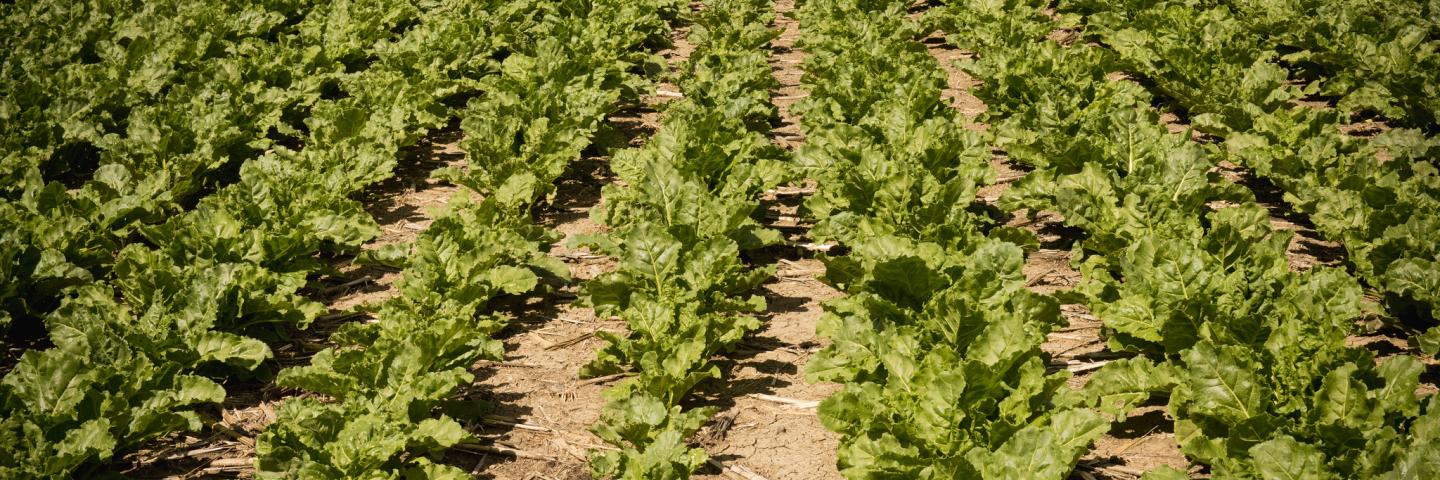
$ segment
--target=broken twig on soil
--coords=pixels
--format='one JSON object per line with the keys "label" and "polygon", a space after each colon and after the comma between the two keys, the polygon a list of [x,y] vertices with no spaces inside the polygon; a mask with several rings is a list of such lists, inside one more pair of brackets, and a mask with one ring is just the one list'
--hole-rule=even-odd
{"label": "broken twig on soil", "polygon": [[626,373],[620,373],[587,379],[577,383],[580,385],[588,385],[604,383],[623,378],[630,375],[627,371]]}
{"label": "broken twig on soil", "polygon": [[764,477],[747,468],[740,465],[726,465],[713,458],[707,460],[710,464],[722,470],[722,472],[731,473],[745,480],[769,480]]}
{"label": "broken twig on soil", "polygon": [[765,394],[760,394],[759,393],[746,395],[750,397],[771,402],[784,404],[795,408],[804,409],[812,409],[818,407],[821,401],[806,400],[802,400]]}

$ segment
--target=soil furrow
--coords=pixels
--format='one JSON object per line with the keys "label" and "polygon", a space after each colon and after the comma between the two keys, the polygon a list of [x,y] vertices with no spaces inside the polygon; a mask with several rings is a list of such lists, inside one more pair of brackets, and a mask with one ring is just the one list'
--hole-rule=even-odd
{"label": "soil furrow", "polygon": [[[555,201],[538,212],[541,224],[565,236],[549,253],[567,263],[574,281],[558,291],[514,307],[515,322],[501,336],[506,348],[506,360],[479,370],[475,387],[497,407],[486,421],[472,424],[472,432],[494,444],[524,452],[522,456],[484,452],[457,452],[475,465],[472,472],[500,479],[549,478],[559,480],[590,478],[586,450],[607,447],[587,429],[597,421],[605,401],[600,396],[610,382],[579,379],[578,372],[606,343],[594,333],[607,330],[623,336],[627,326],[621,318],[597,318],[592,308],[574,305],[581,284],[615,269],[615,259],[570,246],[568,242],[577,235],[603,232],[607,228],[591,219],[589,211],[602,205],[601,187],[616,181],[608,166],[609,157],[604,151],[641,146],[660,126],[659,105],[674,99],[679,87],[663,82],[657,85],[658,94],[642,97],[641,103],[608,116],[609,144],[593,147],[579,160],[572,162],[565,176],[558,181]],[[687,39],[689,28],[682,25],[671,30],[672,46],[659,52],[673,73],[694,50]]]}
{"label": "soil furrow", "polygon": [[[767,303],[763,329],[753,333],[730,358],[734,361],[724,382],[713,389],[715,405],[722,408],[700,439],[716,462],[746,468],[769,480],[840,479],[836,466],[837,437],[821,425],[813,407],[806,409],[804,403],[821,400],[838,390],[838,385],[808,383],[804,377],[806,361],[823,346],[814,329],[822,313],[821,302],[842,294],[817,279],[824,274],[825,266],[801,248],[785,247],[758,252],[751,261],[759,265],[776,263],[776,278],[761,287]],[[770,66],[779,86],[770,93],[780,117],[770,135],[775,144],[792,152],[805,141],[792,106],[808,96],[800,84],[805,53],[796,48],[800,25],[792,16],[796,6],[794,0],[779,0],[774,5],[777,15],[772,27],[780,32],[771,43]],[[795,244],[809,243],[808,221],[800,218],[800,205],[816,185],[808,180],[783,186],[761,198],[767,218]],[[728,478],[713,469],[698,478]]]}

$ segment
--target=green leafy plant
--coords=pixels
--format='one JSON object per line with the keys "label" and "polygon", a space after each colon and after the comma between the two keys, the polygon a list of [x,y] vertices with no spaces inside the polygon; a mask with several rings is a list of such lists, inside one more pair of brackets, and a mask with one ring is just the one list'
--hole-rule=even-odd
{"label": "green leafy plant", "polygon": [[850,251],[843,256],[822,256],[827,271],[824,280],[849,296],[827,302],[818,333],[833,342],[808,362],[808,379],[842,383],[841,391],[822,402],[818,412],[826,427],[840,434],[839,467],[846,478],[1063,478],[1095,439],[1107,430],[1109,421],[1086,405],[1059,403],[1068,373],[1047,374],[1041,346],[1047,332],[1060,322],[1057,300],[1027,291],[1022,272],[1024,248],[999,238],[1026,239],[1023,231],[994,227],[994,220],[975,204],[977,191],[995,178],[984,136],[964,130],[961,117],[940,99],[946,76],[918,41],[927,23],[906,19],[904,2],[807,1],[800,11],[803,44],[808,52],[805,85],[812,95],[797,107],[808,142],[797,154],[798,163],[819,182],[819,191],[804,204],[819,220],[813,235],[838,241]]}
{"label": "green leafy plant", "polygon": [[[26,36],[5,38],[26,45],[5,58],[6,86],[24,94],[2,108],[21,122],[6,122],[5,175],[22,181],[4,186],[6,235],[6,283],[18,291],[1,293],[7,318],[42,323],[54,348],[27,351],[0,385],[0,435],[16,448],[0,465],[0,477],[55,478],[94,474],[101,463],[165,434],[204,427],[195,407],[224,400],[225,392],[213,378],[253,370],[272,355],[266,344],[283,328],[304,328],[325,309],[299,294],[313,274],[324,270],[316,255],[354,253],[379,230],[353,194],[390,176],[398,151],[445,122],[443,99],[475,83],[469,76],[490,72],[489,41],[458,41],[450,32],[481,27],[491,19],[481,6],[368,2],[307,5],[225,6],[161,2],[144,8],[93,2],[71,6],[5,5],[4,23],[37,22]],[[42,78],[21,75],[33,66],[54,63],[66,74]],[[85,155],[99,156],[96,164],[86,168]],[[56,170],[47,158],[62,162],[68,170]]]}
{"label": "green leafy plant", "polygon": [[[1433,413],[1415,390],[1419,372],[1415,357],[1401,354],[1379,363],[1366,349],[1344,346],[1362,309],[1360,284],[1341,270],[1323,267],[1293,273],[1285,254],[1291,236],[1268,226],[1268,214],[1233,186],[1210,174],[1157,175],[1150,172],[1207,172],[1217,156],[1275,144],[1244,136],[1246,131],[1283,132],[1308,154],[1274,167],[1310,172],[1301,162],[1327,162],[1325,152],[1357,151],[1319,126],[1277,129],[1266,109],[1285,113],[1285,102],[1296,94],[1270,55],[1248,45],[1255,40],[1222,13],[1169,2],[1077,3],[1067,5],[1117,53],[1088,52],[1102,47],[1079,44],[1065,46],[1034,36],[951,35],[952,41],[973,42],[980,58],[966,67],[987,82],[976,94],[999,105],[988,114],[1001,126],[995,140],[1038,168],[1003,200],[1024,208],[1059,210],[1088,236],[1076,249],[1085,280],[1066,298],[1085,303],[1104,321],[1110,348],[1144,355],[1113,362],[1095,373],[1080,392],[1062,394],[1056,403],[1065,408],[1089,406],[1119,417],[1158,394],[1167,394],[1182,451],[1194,462],[1208,466],[1216,476],[1231,478],[1406,478],[1427,471],[1434,455],[1412,449],[1432,436]],[[1159,127],[1146,93],[1109,74],[1118,67],[1129,67],[1154,80],[1159,90],[1189,107],[1197,127],[1226,136],[1227,150],[1201,149]],[[988,5],[956,5],[947,17],[963,20],[1006,14]],[[1045,91],[1053,100],[1020,102],[1010,92]],[[1009,21],[1044,21],[1032,11],[1017,10]],[[1166,469],[1151,473],[1155,478],[1185,478],[1182,472]],[[1086,114],[1094,106],[1106,106],[1098,113]]]}
{"label": "green leafy plant", "polygon": [[[503,361],[503,346],[494,337],[509,321],[488,305],[494,297],[521,295],[570,279],[567,265],[546,253],[559,234],[534,224],[528,208],[553,188],[552,183],[593,139],[604,116],[630,84],[644,81],[630,73],[630,60],[642,65],[650,56],[633,50],[653,35],[645,29],[655,25],[657,9],[651,4],[521,2],[554,14],[526,17],[526,6],[512,4],[501,10],[502,18],[530,18],[494,26],[512,30],[513,50],[497,74],[475,83],[485,95],[470,102],[462,115],[471,170],[445,169],[435,174],[470,188],[454,195],[415,243],[366,251],[357,260],[404,269],[397,288],[401,295],[374,307],[376,322],[347,325],[330,338],[337,346],[314,355],[310,365],[283,370],[276,383],[320,394],[331,400],[297,399],[283,405],[279,420],[261,435],[257,449],[260,478],[467,478],[468,472],[435,462],[445,449],[473,439],[455,417],[475,415],[475,401],[456,397],[475,377],[469,372],[477,360]],[[545,36],[564,32],[575,34],[567,43]]]}
{"label": "green leafy plant", "polygon": [[643,147],[616,152],[610,164],[624,186],[607,185],[602,192],[607,203],[591,216],[614,229],[609,233],[578,238],[575,243],[620,260],[616,270],[585,284],[582,299],[600,314],[624,317],[630,329],[626,335],[600,334],[608,343],[580,373],[588,377],[629,372],[635,374],[605,392],[606,404],[591,431],[620,450],[591,453],[591,471],[598,477],[633,479],[687,479],[709,456],[686,442],[715,412],[714,407],[686,408],[680,404],[700,382],[723,377],[712,357],[727,350],[761,325],[755,314],[765,311],[764,298],[746,294],[773,276],[773,267],[753,268],[744,263],[740,253],[783,241],[779,233],[762,227],[754,217],[759,209],[758,194],[786,179],[790,172],[780,160],[783,153],[764,135],[776,114],[768,93],[775,83],[762,50],[776,34],[767,27],[773,17],[766,2],[755,0],[719,1],[686,16],[694,26],[689,39],[697,46],[674,79],[687,96],[666,106],[661,129]]}

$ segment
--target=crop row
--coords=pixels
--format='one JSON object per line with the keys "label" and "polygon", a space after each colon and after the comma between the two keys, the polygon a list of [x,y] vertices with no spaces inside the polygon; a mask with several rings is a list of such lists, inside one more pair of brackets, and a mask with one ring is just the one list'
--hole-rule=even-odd
{"label": "crop row", "polygon": [[[1205,8],[1163,2],[1146,6],[1085,7],[1086,30],[1113,45],[1125,69],[1144,75],[1188,113],[1201,131],[1223,138],[1223,151],[1215,155],[1250,168],[1284,188],[1288,202],[1310,219],[1325,237],[1342,243],[1357,276],[1382,292],[1386,310],[1412,328],[1429,329],[1416,338],[1423,351],[1432,355],[1440,350],[1440,247],[1431,239],[1440,232],[1440,173],[1434,161],[1440,157],[1440,141],[1419,129],[1392,128],[1372,138],[1356,138],[1342,132],[1350,99],[1360,97],[1370,104],[1371,89],[1355,90],[1339,101],[1339,110],[1295,105],[1319,84],[1322,93],[1333,83],[1344,85],[1359,79],[1332,78],[1328,73],[1306,88],[1297,87],[1270,44],[1290,38],[1287,29],[1263,35],[1249,28],[1244,10],[1223,5]],[[1424,78],[1440,68],[1435,49],[1440,42],[1427,40],[1400,53],[1379,50],[1421,65],[1403,64],[1392,80],[1420,74],[1422,79],[1409,79],[1433,91],[1440,81]],[[1292,53],[1287,61],[1307,65],[1302,59],[1329,59],[1326,47]],[[1366,78],[1367,85],[1403,93],[1415,91],[1364,76],[1366,69],[1341,68]],[[1390,25],[1383,30],[1402,33],[1406,29]],[[1297,25],[1288,28],[1319,28],[1312,25]],[[1405,105],[1416,98],[1401,95]]]}
{"label": "crop row", "polygon": [[490,308],[489,302],[497,296],[526,294],[543,285],[569,280],[568,266],[545,253],[559,236],[531,222],[530,210],[595,136],[605,116],[625,100],[635,101],[633,85],[646,80],[631,76],[653,60],[640,48],[660,33],[662,24],[654,4],[601,1],[584,3],[512,2],[504,6],[509,15],[501,25],[487,15],[450,13],[445,21],[464,22],[477,31],[500,26],[514,33],[498,74],[479,80],[480,94],[461,112],[469,169],[450,168],[436,173],[468,187],[453,195],[444,209],[413,245],[397,245],[367,252],[359,260],[404,269],[397,296],[374,307],[376,321],[347,324],[330,339],[339,346],[315,354],[310,365],[281,371],[276,384],[325,395],[288,400],[279,410],[279,419],[262,433],[257,446],[259,475],[264,478],[379,478],[400,474],[410,478],[470,478],[466,471],[433,463],[430,457],[471,437],[454,416],[474,418],[483,405],[456,393],[475,379],[469,368],[478,360],[502,361],[504,348],[492,336],[507,324],[506,317]]}
{"label": "crop row", "polygon": [[[13,97],[6,109],[22,121],[7,122],[7,161],[21,162],[9,173],[25,180],[7,186],[4,221],[19,221],[5,230],[12,300],[6,305],[17,319],[42,321],[53,347],[29,350],[0,384],[0,436],[14,453],[0,462],[7,477],[59,477],[170,432],[201,427],[195,405],[223,401],[226,392],[213,378],[247,374],[273,355],[265,342],[292,328],[305,328],[325,307],[298,294],[309,276],[324,269],[316,254],[353,252],[380,230],[352,195],[390,175],[398,150],[444,122],[442,99],[466,88],[491,60],[472,54],[487,47],[468,40],[468,25],[444,20],[456,9],[479,8],[436,3],[422,9],[405,2],[365,2],[328,5],[278,5],[274,10],[241,8],[232,15],[176,4],[158,4],[138,12],[99,5],[7,4],[6,22],[54,22],[53,44],[44,46],[46,29],[26,25],[25,46],[6,59],[6,80],[27,94]],[[31,68],[58,61],[56,78],[41,75]],[[93,155],[91,171],[84,171],[84,155]]]}
{"label": "crop row", "polygon": [[782,241],[777,232],[763,228],[755,219],[759,193],[778,184],[786,173],[781,152],[765,134],[777,113],[768,96],[775,83],[767,63],[767,44],[777,34],[767,26],[774,17],[767,0],[718,0],[680,16],[691,25],[689,40],[695,48],[673,78],[685,98],[665,104],[661,128],[643,147],[617,152],[610,163],[621,184],[604,186],[605,206],[591,215],[611,231],[578,239],[577,243],[619,259],[617,269],[586,284],[581,298],[603,316],[619,316],[628,323],[628,335],[600,334],[608,343],[580,373],[589,377],[627,372],[634,374],[604,393],[606,404],[591,431],[618,450],[592,453],[591,468],[596,476],[632,479],[685,479],[708,459],[704,451],[685,444],[715,411],[713,407],[687,407],[682,404],[699,382],[723,376],[713,359],[761,325],[755,315],[765,309],[764,298],[746,295],[773,274],[773,268],[754,268],[744,263],[741,253]]}
{"label": "crop row", "polygon": [[[1241,25],[1250,39],[1227,62],[1258,59],[1252,45],[1269,51],[1259,54],[1287,66],[1296,79],[1310,83],[1307,88],[1324,97],[1334,98],[1338,109],[1348,114],[1379,114],[1397,124],[1433,132],[1440,121],[1440,37],[1440,6],[1421,0],[1390,1],[1381,9],[1362,0],[1224,0],[1197,4],[1205,23],[1217,23],[1216,40],[1231,45],[1233,25]],[[1064,2],[1067,9],[1124,15],[1150,8],[1144,3]]]}
{"label": "crop row", "polygon": [[1064,478],[1091,443],[1109,428],[1107,418],[1064,397],[1069,372],[1048,373],[1041,346],[1049,331],[1062,323],[1057,300],[1025,289],[1024,248],[1006,239],[1033,245],[1035,238],[1013,228],[999,227],[975,197],[978,189],[994,180],[989,149],[979,134],[962,128],[962,117],[941,98],[947,76],[917,39],[925,35],[922,24],[909,18],[905,1],[809,0],[800,8],[801,46],[807,53],[803,83],[811,95],[796,107],[807,140],[797,153],[797,162],[820,186],[804,206],[819,221],[812,232],[819,240],[836,240],[850,251],[846,256],[821,256],[827,272],[822,279],[848,295],[827,303],[817,332],[832,342],[806,366],[809,380],[843,383],[842,390],[821,403],[818,413],[825,427],[840,434],[839,469],[848,478]]}
{"label": "crop row", "polygon": [[[201,3],[157,2],[144,9],[123,8],[117,1],[57,5],[46,1],[4,5],[5,38],[4,81],[4,199],[0,242],[6,283],[0,320],[22,337],[43,335],[41,319],[56,309],[69,288],[105,279],[115,266],[117,253],[128,244],[147,241],[145,229],[159,226],[219,187],[236,181],[240,166],[277,148],[290,152],[309,136],[308,116],[329,124],[337,92],[373,75],[347,71],[346,62],[371,54],[364,45],[393,36],[388,30],[351,30],[324,37],[318,26],[331,16],[352,13],[297,4],[221,8]],[[354,9],[359,19],[391,14],[382,10]]]}
{"label": "crop row", "polygon": [[[334,339],[347,348],[323,351],[311,366],[282,373],[280,383],[334,396],[338,404],[307,399],[286,403],[281,425],[262,439],[262,469],[271,474],[345,475],[402,468],[393,456],[409,447],[455,441],[454,422],[421,422],[429,431],[408,431],[403,405],[420,406],[444,396],[470,359],[497,355],[497,344],[485,335],[504,323],[479,311],[490,296],[533,289],[536,276],[565,276],[564,267],[538,254],[555,239],[528,223],[528,207],[590,140],[603,117],[654,60],[632,49],[658,32],[653,7],[525,2],[425,4],[380,1],[311,6],[297,3],[217,13],[207,5],[156,4],[140,10],[114,5],[5,5],[5,21],[31,34],[6,38],[17,54],[5,57],[5,84],[18,94],[7,99],[6,176],[4,211],[5,319],[17,318],[12,330],[48,328],[53,348],[28,351],[0,385],[1,435],[16,453],[0,464],[10,476],[62,476],[171,431],[201,427],[195,406],[225,399],[217,379],[248,375],[272,355],[264,340],[279,340],[289,329],[304,328],[325,308],[299,294],[310,276],[326,269],[316,254],[351,254],[380,231],[353,196],[390,175],[399,150],[451,118],[449,103],[483,90],[462,123],[477,158],[469,172],[444,172],[490,197],[477,205],[463,196],[411,252],[406,245],[365,254],[369,261],[409,268],[402,298],[381,306],[378,325],[347,327]],[[542,165],[515,189],[484,181],[520,176],[502,162]],[[429,325],[433,343],[412,343],[417,325]],[[383,433],[398,441],[373,450],[362,444]],[[523,102],[531,111],[513,111],[530,94],[558,103]],[[442,311],[443,323],[419,320]],[[34,75],[53,66],[56,76]]]}
{"label": "crop row", "polygon": [[[1423,364],[1413,356],[1397,355],[1377,362],[1372,352],[1345,344],[1362,309],[1360,285],[1342,270],[1324,266],[1293,273],[1285,256],[1290,233],[1269,228],[1268,215],[1244,189],[1220,177],[1214,169],[1221,155],[1191,140],[1189,132],[1169,133],[1152,108],[1152,96],[1139,84],[1112,74],[1130,65],[1119,51],[1079,43],[1069,47],[1047,37],[1071,18],[1051,19],[1041,2],[1018,0],[991,4],[955,3],[935,15],[932,24],[950,33],[949,41],[979,55],[963,67],[986,83],[975,94],[986,102],[996,144],[1033,170],[1000,200],[1002,207],[1055,210],[1087,235],[1074,249],[1085,280],[1068,297],[1089,306],[1104,323],[1111,350],[1139,353],[1136,358],[1114,362],[1097,372],[1078,395],[1080,401],[1119,417],[1156,394],[1166,396],[1182,452],[1217,476],[1243,478],[1417,478],[1434,465],[1434,452],[1426,448],[1440,425],[1440,406],[1415,394]],[[1162,470],[1156,475],[1184,478],[1183,472]]]}

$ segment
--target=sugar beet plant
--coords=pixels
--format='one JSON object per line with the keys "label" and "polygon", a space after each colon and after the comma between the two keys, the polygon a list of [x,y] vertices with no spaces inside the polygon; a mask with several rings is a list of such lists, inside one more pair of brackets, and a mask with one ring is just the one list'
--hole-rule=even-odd
{"label": "sugar beet plant", "polygon": [[685,443],[714,413],[713,407],[687,407],[682,404],[699,382],[723,376],[712,357],[727,350],[761,324],[754,314],[765,310],[764,299],[747,293],[773,275],[773,268],[753,268],[742,261],[742,252],[781,241],[778,233],[761,227],[755,219],[760,192],[779,183],[786,173],[779,149],[764,135],[776,113],[768,98],[774,80],[768,67],[765,47],[776,33],[767,27],[773,16],[767,2],[760,0],[708,1],[706,9],[681,15],[692,24],[690,39],[695,49],[673,78],[686,98],[665,105],[661,128],[643,147],[617,152],[610,165],[624,185],[604,187],[605,207],[592,214],[613,231],[582,239],[578,243],[619,259],[618,270],[585,284],[583,299],[601,315],[617,315],[627,320],[628,335],[600,334],[608,343],[580,373],[584,377],[629,372],[633,375],[605,392],[606,403],[592,432],[620,450],[592,453],[591,465],[594,475],[628,479],[684,479],[707,461],[706,453]]}
{"label": "sugar beet plant", "polygon": [[470,164],[468,171],[448,169],[438,173],[470,187],[453,196],[448,206],[414,244],[366,252],[359,260],[403,269],[405,275],[397,284],[400,295],[374,307],[376,322],[349,324],[330,339],[339,346],[317,353],[310,365],[282,371],[276,383],[324,395],[329,401],[307,398],[288,401],[279,409],[279,420],[264,432],[257,447],[260,478],[470,478],[466,471],[435,463],[428,457],[471,437],[454,417],[477,412],[456,391],[475,380],[469,369],[477,360],[503,360],[502,346],[493,336],[508,323],[488,306],[496,296],[524,294],[569,277],[567,266],[544,253],[559,235],[532,223],[529,210],[591,141],[605,115],[623,101],[635,101],[631,86],[646,80],[633,74],[654,60],[641,47],[662,31],[657,3],[601,2],[511,2],[502,11],[513,14],[503,26],[515,33],[499,73],[480,81],[482,92],[462,113]]}
{"label": "sugar beet plant", "polygon": [[[1413,356],[1399,355],[1377,362],[1372,352],[1344,344],[1361,309],[1359,284],[1342,270],[1326,267],[1292,273],[1285,254],[1290,235],[1270,229],[1266,211],[1211,171],[1218,152],[1160,128],[1148,92],[1137,84],[1111,74],[1127,65],[1119,53],[1082,44],[1067,47],[1045,37],[1074,18],[1062,16],[1057,22],[1042,14],[1043,3],[1022,1],[955,4],[935,16],[932,24],[952,33],[949,40],[980,55],[963,66],[987,83],[976,92],[989,106],[985,120],[996,125],[997,144],[1036,169],[1002,200],[1002,205],[1057,210],[1087,234],[1076,248],[1084,280],[1071,297],[1088,305],[1104,321],[1111,348],[1143,355],[1112,363],[1095,374],[1083,390],[1061,402],[1095,406],[1118,416],[1157,393],[1166,393],[1182,450],[1191,460],[1226,478],[1421,478],[1434,471],[1435,453],[1422,445],[1433,441],[1440,417],[1435,401],[1415,395],[1422,364]],[[1016,28],[985,30],[972,27],[993,22]],[[1160,470],[1156,477],[1185,477],[1181,472]],[[1243,121],[1245,112],[1229,112]]]}
{"label": "sugar beet plant", "polygon": [[988,149],[979,134],[963,129],[961,116],[941,99],[946,75],[918,41],[924,34],[921,24],[907,18],[908,2],[820,0],[806,2],[800,10],[801,46],[808,52],[803,83],[811,95],[796,107],[807,137],[796,161],[820,186],[805,206],[820,221],[812,231],[820,238],[837,240],[851,251],[846,256],[824,256],[826,281],[849,295],[827,303],[818,331],[833,342],[810,361],[806,373],[811,380],[841,382],[844,388],[818,408],[823,425],[840,434],[839,467],[846,478],[1064,478],[1093,441],[1108,429],[1108,421],[1090,408],[1068,408],[1058,403],[1069,372],[1048,374],[1040,344],[1060,319],[1057,301],[1027,290],[1022,272],[1024,249],[1004,238],[1030,243],[1014,230],[997,228],[976,204],[976,190],[993,180]]}

